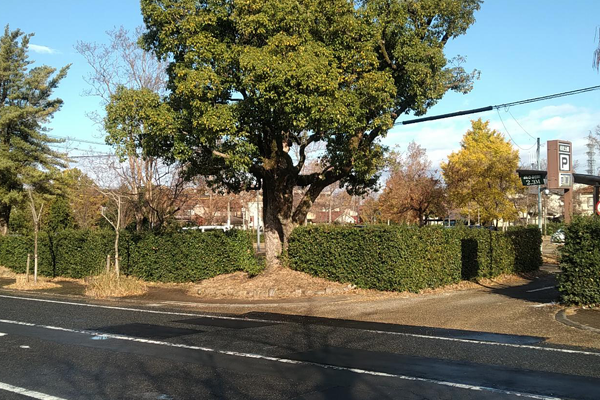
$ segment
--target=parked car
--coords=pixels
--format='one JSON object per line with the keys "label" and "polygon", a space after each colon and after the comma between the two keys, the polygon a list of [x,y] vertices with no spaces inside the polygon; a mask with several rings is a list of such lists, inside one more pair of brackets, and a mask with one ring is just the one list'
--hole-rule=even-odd
{"label": "parked car", "polygon": [[221,230],[226,232],[227,231],[231,229],[231,226],[228,226],[212,225],[210,226],[201,226],[183,227],[182,230],[199,230],[203,232],[211,230]]}
{"label": "parked car", "polygon": [[496,231],[498,230],[496,226],[492,225],[485,226],[479,225],[469,225],[468,227],[471,229],[485,229],[489,230]]}
{"label": "parked car", "polygon": [[565,233],[563,229],[561,228],[562,229],[558,229],[555,233],[551,235],[551,242],[554,243],[564,243],[565,239]]}

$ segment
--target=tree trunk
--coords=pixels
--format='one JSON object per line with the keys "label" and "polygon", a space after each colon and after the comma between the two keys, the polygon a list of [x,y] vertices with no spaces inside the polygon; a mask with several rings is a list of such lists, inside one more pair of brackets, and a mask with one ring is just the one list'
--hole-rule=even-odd
{"label": "tree trunk", "polygon": [[424,215],[421,213],[418,214],[419,222],[419,227],[421,227],[425,226],[425,222]]}
{"label": "tree trunk", "polygon": [[34,229],[34,282],[37,283],[38,269],[38,224],[36,221]]}
{"label": "tree trunk", "polygon": [[263,182],[263,217],[266,257],[266,272],[270,272],[281,265],[280,258],[283,251],[287,249],[289,237],[296,224],[292,220],[293,194],[293,186],[288,184],[276,184],[274,180],[266,179]]}
{"label": "tree trunk", "polygon": [[142,212],[138,210],[135,212],[136,228],[136,232],[141,232],[143,229],[143,220],[144,216]]}
{"label": "tree trunk", "polygon": [[6,204],[2,204],[1,206],[0,204],[0,235],[2,236],[6,236],[8,232],[8,228],[10,215],[11,211],[11,206]]}
{"label": "tree trunk", "polygon": [[115,251],[114,263],[116,276],[119,277],[120,273],[119,252],[119,230],[116,230],[115,241],[114,247]]}

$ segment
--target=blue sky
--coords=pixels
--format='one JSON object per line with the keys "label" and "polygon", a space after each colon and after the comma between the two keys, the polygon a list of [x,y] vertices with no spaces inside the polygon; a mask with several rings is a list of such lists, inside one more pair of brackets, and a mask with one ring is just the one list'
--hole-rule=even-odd
{"label": "blue sky", "polygon": [[[592,67],[592,53],[596,47],[595,34],[600,23],[600,1],[594,0],[487,0],[476,15],[477,21],[466,34],[447,45],[447,56],[461,55],[467,57],[466,69],[479,69],[482,76],[468,95],[449,94],[426,114],[433,115],[503,103],[591,86],[600,85],[600,76]],[[52,134],[102,142],[102,134],[84,114],[99,108],[99,98],[81,96],[87,85],[82,78],[89,70],[82,57],[74,51],[77,40],[102,43],[107,41],[106,31],[122,25],[131,30],[143,23],[137,0],[61,0],[50,3],[45,0],[2,0],[0,23],[35,34],[31,41],[30,56],[36,63],[59,67],[72,63],[71,70],[55,94],[66,102],[51,123]],[[594,92],[499,110],[500,118],[496,111],[409,126],[398,126],[391,130],[384,142],[390,146],[398,145],[403,150],[412,139],[426,148],[429,156],[436,165],[459,147],[460,140],[473,118],[489,119],[493,127],[511,136],[519,146],[522,162],[529,162],[533,137],[540,137],[543,143],[553,139],[571,140],[574,144],[575,157],[580,163],[579,173],[585,169],[585,136],[600,123],[600,90]],[[77,148],[88,148],[87,144],[78,144]]]}

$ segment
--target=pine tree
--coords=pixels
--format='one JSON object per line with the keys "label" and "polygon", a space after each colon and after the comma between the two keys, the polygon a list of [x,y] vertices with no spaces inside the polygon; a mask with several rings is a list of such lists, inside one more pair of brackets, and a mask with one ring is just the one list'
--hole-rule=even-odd
{"label": "pine tree", "polygon": [[17,204],[27,199],[26,187],[48,189],[59,168],[66,166],[66,158],[64,154],[52,150],[50,144],[62,142],[47,136],[48,128],[44,126],[63,103],[61,99],[51,99],[52,92],[66,75],[69,65],[62,68],[55,75],[56,69],[46,66],[30,67],[34,62],[29,60],[27,52],[30,38],[34,34],[25,34],[19,30],[10,31],[8,24],[0,41],[0,234],[5,235],[7,232],[11,209]]}

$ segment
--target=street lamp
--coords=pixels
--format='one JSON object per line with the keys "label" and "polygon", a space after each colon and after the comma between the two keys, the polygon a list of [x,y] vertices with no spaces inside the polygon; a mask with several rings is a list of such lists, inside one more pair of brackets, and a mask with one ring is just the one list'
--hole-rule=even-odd
{"label": "street lamp", "polygon": [[543,216],[544,220],[543,235],[545,236],[547,233],[547,201],[549,194],[550,196],[550,191],[548,188],[544,188],[542,192],[545,196],[544,197],[544,209]]}

